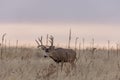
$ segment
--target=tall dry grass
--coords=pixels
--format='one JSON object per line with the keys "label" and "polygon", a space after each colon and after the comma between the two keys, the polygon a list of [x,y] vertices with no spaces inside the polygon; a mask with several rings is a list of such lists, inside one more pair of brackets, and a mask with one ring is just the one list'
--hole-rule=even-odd
{"label": "tall dry grass", "polygon": [[77,57],[79,56],[79,60],[76,63],[76,69],[70,70],[70,64],[68,63],[65,64],[63,68],[63,70],[61,73],[60,66],[55,63],[52,59],[48,58],[43,58],[43,55],[41,55],[45,53],[40,50],[35,48],[17,47],[17,53],[16,51],[16,47],[7,47],[5,52],[3,48],[3,58],[4,59],[0,60],[0,80],[120,80],[120,57],[118,54],[117,50],[114,49],[110,50],[109,57],[108,59],[108,50],[106,49],[98,49],[94,51],[94,56],[93,54],[91,50],[92,49],[84,49],[84,54],[81,49],[80,54],[78,50],[77,52],[78,56]]}

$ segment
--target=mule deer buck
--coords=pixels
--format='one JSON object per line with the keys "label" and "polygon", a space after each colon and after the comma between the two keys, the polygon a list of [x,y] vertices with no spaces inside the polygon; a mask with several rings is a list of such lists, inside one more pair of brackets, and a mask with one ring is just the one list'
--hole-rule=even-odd
{"label": "mule deer buck", "polygon": [[61,70],[62,70],[64,62],[70,63],[72,67],[72,70],[74,66],[75,68],[75,63],[74,63],[76,59],[76,52],[75,51],[71,49],[59,48],[55,48],[55,46],[53,46],[54,41],[54,37],[52,36],[51,35],[49,39],[51,39],[49,41],[51,45],[47,48],[47,47],[43,45],[42,40],[42,36],[41,39],[39,37],[38,40],[39,41],[35,40],[36,41],[38,45],[38,48],[41,47],[41,49],[45,51],[47,53],[43,56],[45,57],[49,57],[52,58],[55,62],[59,64],[60,62],[61,64]]}

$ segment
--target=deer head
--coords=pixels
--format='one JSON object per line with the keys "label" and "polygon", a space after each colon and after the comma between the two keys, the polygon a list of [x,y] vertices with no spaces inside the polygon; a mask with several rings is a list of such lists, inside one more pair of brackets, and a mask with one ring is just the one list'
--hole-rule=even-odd
{"label": "deer head", "polygon": [[50,46],[47,46],[43,45],[42,39],[42,35],[40,39],[39,37],[38,40],[35,40],[38,45],[37,48],[40,48],[46,52],[44,55],[44,57],[48,57],[49,56],[49,52],[54,50],[55,46],[53,46],[54,41],[54,37],[51,35],[49,38]]}

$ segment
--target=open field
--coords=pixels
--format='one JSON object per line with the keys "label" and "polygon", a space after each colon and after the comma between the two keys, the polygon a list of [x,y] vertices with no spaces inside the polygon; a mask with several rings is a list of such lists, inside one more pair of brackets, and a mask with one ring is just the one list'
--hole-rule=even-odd
{"label": "open field", "polygon": [[120,22],[120,0],[0,0],[0,80],[120,80]]}
{"label": "open field", "polygon": [[[42,54],[44,53],[38,49],[34,48],[22,48],[24,47],[18,48],[11,47],[9,48],[3,49],[2,61],[1,59],[0,62],[0,80],[120,80],[120,53],[115,50],[110,50],[109,57],[108,56],[108,51],[105,49],[97,49],[93,55],[89,49],[84,50],[84,54],[82,50],[81,50],[79,59],[76,63],[76,69],[70,70],[70,66],[69,63],[65,64],[63,68],[63,70],[61,73],[60,66],[58,68],[58,66],[52,59],[48,58],[43,58]],[[79,54],[77,52],[77,58]],[[57,74],[58,71],[58,76]]]}

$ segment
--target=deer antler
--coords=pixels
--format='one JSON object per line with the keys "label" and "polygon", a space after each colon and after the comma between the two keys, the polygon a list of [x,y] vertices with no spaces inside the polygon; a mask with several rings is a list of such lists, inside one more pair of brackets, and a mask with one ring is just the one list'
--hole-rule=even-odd
{"label": "deer antler", "polygon": [[43,38],[42,35],[40,39],[38,36],[38,40],[35,40],[38,45],[38,49],[40,46],[42,50],[45,50],[46,48],[47,47],[43,45],[42,38]]}
{"label": "deer antler", "polygon": [[48,41],[52,44],[50,45],[53,46],[54,39],[55,38],[51,35],[49,39],[51,39]]}
{"label": "deer antler", "polygon": [[42,35],[40,39],[39,36],[37,41],[35,38],[36,43],[38,44],[38,48],[42,46],[43,46],[42,39]]}

